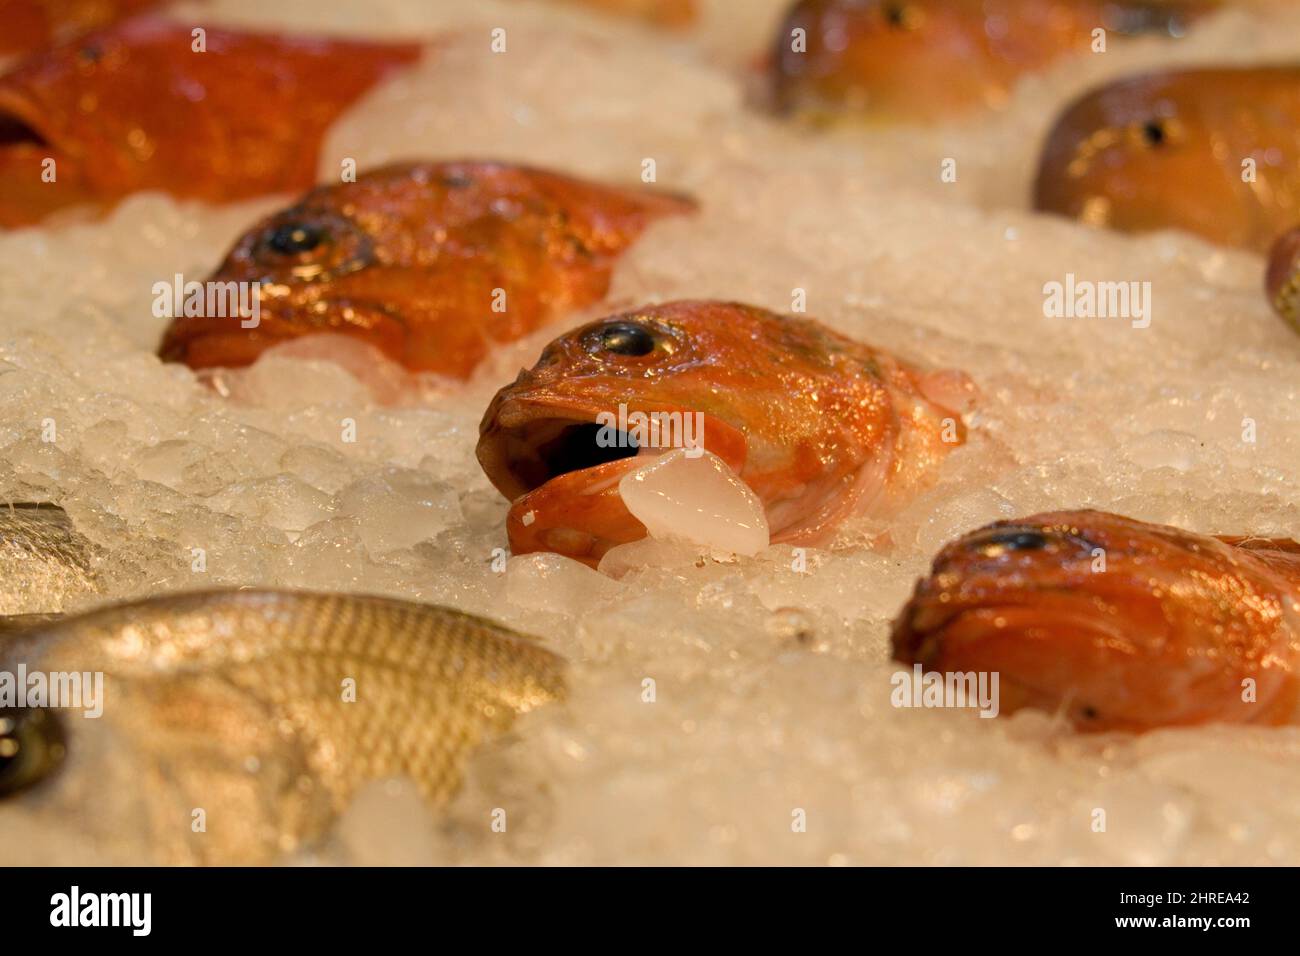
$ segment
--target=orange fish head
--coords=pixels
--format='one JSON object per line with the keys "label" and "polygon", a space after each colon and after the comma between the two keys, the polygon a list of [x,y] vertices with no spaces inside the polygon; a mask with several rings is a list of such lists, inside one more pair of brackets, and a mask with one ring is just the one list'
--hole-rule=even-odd
{"label": "orange fish head", "polygon": [[1258,204],[1242,180],[1241,159],[1252,154],[1241,113],[1251,108],[1251,97],[1243,96],[1235,108],[1221,98],[1234,79],[1210,72],[1154,75],[1119,81],[1084,96],[1063,111],[1045,143],[1034,188],[1034,208],[1067,216],[1094,226],[1128,232],[1183,229],[1224,245],[1255,247],[1261,239]]}
{"label": "orange fish head", "polygon": [[683,197],[602,185],[529,168],[490,162],[397,163],[368,171],[353,182],[318,187],[297,204],[260,222],[240,239],[209,282],[257,282],[258,323],[252,328],[241,318],[187,314],[176,319],[166,333],[159,354],[194,367],[247,365],[273,344],[318,332],[358,336],[410,370],[465,378],[494,344],[519,338],[560,313],[590,304],[605,294],[614,261],[656,218],[690,212],[694,203]]}
{"label": "orange fish head", "polygon": [[762,499],[775,541],[818,532],[870,484],[883,484],[894,469],[900,417],[916,420],[897,406],[911,370],[810,320],[785,318],[755,307],[723,302],[691,301],[665,304],[606,318],[577,329],[548,344],[537,364],[496,395],[482,420],[477,456],[489,479],[513,503],[506,521],[513,552],[551,550],[594,565],[611,545],[644,537],[645,528],[627,511],[618,492],[618,481],[638,464],[635,458],[694,440],[726,462]]}
{"label": "orange fish head", "polygon": [[1300,333],[1300,227],[1286,233],[1277,240],[1270,253],[1266,279],[1266,286],[1269,298],[1274,308],[1296,331]]}
{"label": "orange fish head", "polygon": [[327,206],[305,203],[269,217],[242,237],[207,283],[211,286],[246,283],[248,301],[256,301],[256,315],[241,315],[227,308],[177,316],[167,330],[158,354],[166,361],[181,361],[196,369],[218,366],[235,367],[249,364],[271,345],[313,333],[339,333],[360,336],[389,354],[400,355],[406,340],[407,322],[403,312],[403,284],[387,274],[377,259],[375,238],[355,220]]}
{"label": "orange fish head", "polygon": [[[1081,511],[1046,514],[988,525],[946,546],[895,622],[892,638],[895,659],[941,673],[997,672],[1001,713],[1028,707],[1065,714],[1080,731],[1132,730],[1213,721],[1268,720],[1283,689],[1292,687],[1282,619],[1289,611],[1277,582],[1246,554],[1218,540],[1099,512]],[[1257,681],[1258,703],[1243,702],[1243,679]]]}
{"label": "orange fish head", "polygon": [[977,4],[928,0],[802,0],[791,9],[778,32],[772,63],[774,100],[779,109],[813,116],[847,112],[889,121],[922,121],[980,104],[996,106],[1006,97],[1005,71],[991,53],[984,32],[984,16]]}

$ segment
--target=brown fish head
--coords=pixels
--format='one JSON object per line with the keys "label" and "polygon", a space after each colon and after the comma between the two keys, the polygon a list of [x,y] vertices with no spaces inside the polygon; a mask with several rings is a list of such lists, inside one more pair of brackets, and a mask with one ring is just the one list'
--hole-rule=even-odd
{"label": "brown fish head", "polygon": [[[1284,618],[1300,611],[1273,575],[1250,555],[1216,539],[1094,511],[1043,514],[989,525],[946,546],[895,622],[892,638],[895,659],[939,672],[998,672],[1002,713],[1028,707],[1066,714],[1079,730],[1131,730],[1214,721],[1273,720],[1290,685]],[[1257,681],[1259,704],[1242,702],[1243,679]]]}
{"label": "brown fish head", "polygon": [[614,260],[653,219],[693,209],[689,199],[609,187],[504,163],[397,164],[366,172],[354,182],[319,187],[295,205],[264,220],[239,239],[210,282],[257,283],[258,325],[227,315],[179,316],[166,331],[159,355],[195,368],[247,365],[273,344],[311,334],[338,333],[360,337],[409,369],[465,377],[495,343],[516,339],[564,310],[589,304],[605,294]]}
{"label": "brown fish head", "polygon": [[846,111],[890,121],[925,120],[1005,97],[1005,70],[991,53],[982,32],[984,17],[978,3],[925,0],[802,0],[793,6],[778,31],[773,60],[773,90],[776,107],[816,118]]}
{"label": "brown fish head", "polygon": [[777,108],[818,117],[835,114],[852,114],[889,121],[923,122],[977,109],[1000,109],[1006,105],[1019,78],[1063,55],[1087,50],[1095,29],[1122,35],[1134,34],[1181,35],[1191,19],[1217,6],[1213,0],[895,0],[801,0],[793,6],[779,30],[773,57],[773,91]]}
{"label": "brown fish head", "polygon": [[[1300,159],[1296,134],[1284,118],[1300,113],[1300,72],[1277,67],[1246,70],[1204,70],[1143,76],[1119,81],[1083,96],[1064,111],[1045,142],[1034,188],[1034,208],[1071,217],[1091,225],[1128,232],[1182,229],[1222,244],[1264,250],[1283,226],[1276,219],[1300,201],[1293,172],[1288,172]],[[1246,160],[1258,163],[1253,183],[1242,171]]]}
{"label": "brown fish head", "polygon": [[[853,503],[878,492],[899,470],[901,419],[924,414],[910,384],[911,369],[808,320],[785,318],[755,307],[726,302],[686,301],[650,307],[592,322],[550,343],[535,366],[496,394],[482,421],[477,456],[491,482],[513,503],[506,524],[515,553],[549,549],[595,565],[610,546],[643,537],[646,529],[627,511],[618,492],[618,481],[638,464],[636,456],[655,453],[636,437],[651,434],[645,422],[687,422],[700,445],[726,462],[762,499],[774,540],[794,540],[822,532]],[[665,439],[660,431],[659,450],[681,443]]]}
{"label": "brown fish head", "polygon": [[1300,227],[1282,235],[1275,243],[1270,253],[1266,279],[1266,286],[1269,299],[1277,313],[1291,325],[1296,331],[1300,333]]}

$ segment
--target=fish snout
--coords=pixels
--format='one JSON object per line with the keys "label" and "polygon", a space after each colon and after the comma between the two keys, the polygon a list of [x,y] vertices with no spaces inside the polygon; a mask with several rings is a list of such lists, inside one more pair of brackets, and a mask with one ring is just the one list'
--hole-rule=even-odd
{"label": "fish snout", "polygon": [[1271,250],[1266,277],[1266,287],[1270,301],[1276,312],[1300,333],[1300,227],[1281,235]]}

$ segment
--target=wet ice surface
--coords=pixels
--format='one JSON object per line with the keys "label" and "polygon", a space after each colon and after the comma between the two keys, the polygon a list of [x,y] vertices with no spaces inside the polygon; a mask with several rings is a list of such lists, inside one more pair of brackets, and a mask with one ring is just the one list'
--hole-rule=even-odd
{"label": "wet ice surface", "polygon": [[[628,546],[602,574],[553,555],[516,556],[495,572],[507,505],[482,476],[472,453],[483,407],[563,324],[503,350],[465,389],[431,389],[418,404],[377,405],[369,387],[327,360],[277,355],[238,380],[235,402],[151,355],[162,325],[150,312],[154,281],[203,276],[271,199],[218,210],[139,195],[104,223],[0,234],[0,498],[58,501],[107,556],[97,569],[109,596],[244,583],[372,592],[456,605],[535,634],[574,661],[570,703],[528,716],[513,739],[483,753],[465,790],[434,829],[402,786],[367,790],[318,858],[355,862],[728,863],[1300,863],[1300,730],[1219,728],[1103,738],[1074,736],[1044,714],[983,721],[972,712],[894,710],[889,702],[888,624],[942,541],[991,519],[1087,505],[1200,531],[1300,533],[1300,341],[1266,308],[1260,259],[1169,234],[1137,239],[1100,234],[1024,210],[1035,140],[1057,105],[1096,76],[1222,49],[1240,60],[1300,52],[1300,30],[1230,13],[1175,52],[1153,43],[1071,63],[1024,85],[1006,117],[968,127],[812,135],[772,126],[746,107],[740,68],[758,51],[727,42],[727,18],[714,12],[706,36],[682,40],[566,13],[542,25],[532,3],[476,4],[465,33],[443,36],[431,61],[372,94],[327,140],[321,175],[400,158],[507,158],[630,183],[653,157],[660,187],[696,194],[701,214],[656,225],[620,265],[604,312],[677,297],[725,297],[788,312],[794,289],[806,290],[809,315],[918,362],[966,369],[983,392],[967,446],[948,457],[939,482],[893,517],[888,551],[851,546],[878,528],[848,527],[838,549],[807,552],[803,567],[788,545],[721,562],[664,540]],[[319,4],[222,0],[204,19],[429,35],[467,15],[461,2],[367,4],[363,24]],[[1070,273],[1082,279],[1152,282],[1153,322],[1044,318],[1042,286]],[[24,846],[47,862],[94,857],[74,832],[33,832],[0,805],[0,860]],[[507,26],[508,53],[489,53],[490,26]],[[958,184],[939,183],[939,162],[958,159]],[[507,810],[506,833],[491,830],[493,809]],[[1107,832],[1093,832],[1094,809],[1107,811]]]}

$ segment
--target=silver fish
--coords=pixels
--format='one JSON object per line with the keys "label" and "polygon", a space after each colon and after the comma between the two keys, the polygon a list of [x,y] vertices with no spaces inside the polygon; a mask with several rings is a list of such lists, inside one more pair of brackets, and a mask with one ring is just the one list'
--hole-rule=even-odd
{"label": "silver fish", "polygon": [[98,553],[97,547],[77,531],[64,509],[51,504],[17,503],[0,505],[0,615],[16,615],[60,612],[71,599],[92,596],[99,592],[92,561]]}
{"label": "silver fish", "polygon": [[[265,590],[234,590],[179,594],[112,606],[0,637],[0,673],[83,674],[82,690],[92,688],[95,671],[104,674],[100,699],[71,707],[0,707],[0,862],[6,862],[6,833],[75,832],[83,847],[106,860],[170,864],[259,864],[319,844],[359,787],[370,781],[402,777],[412,780],[432,811],[456,792],[468,757],[479,743],[505,732],[517,715],[564,696],[564,659],[491,621],[445,608],[376,597]],[[98,705],[101,718],[83,716]]]}

